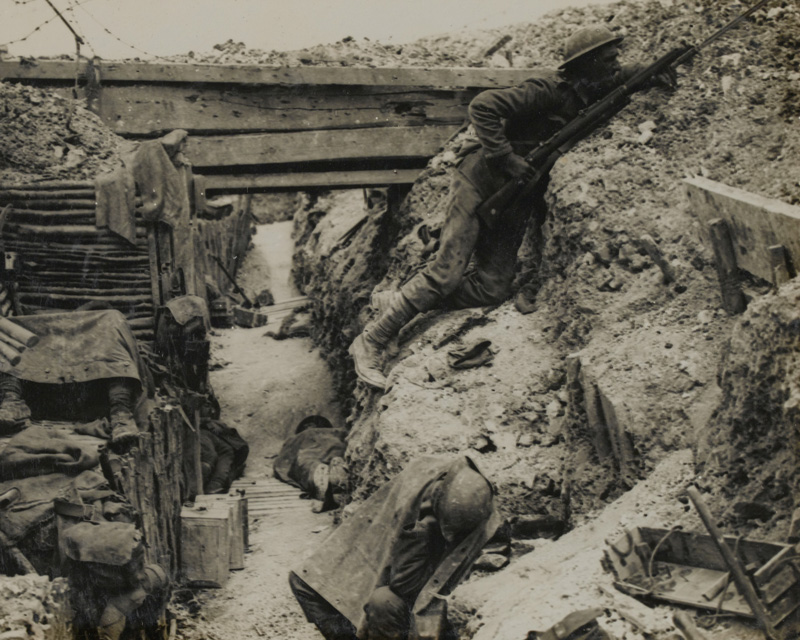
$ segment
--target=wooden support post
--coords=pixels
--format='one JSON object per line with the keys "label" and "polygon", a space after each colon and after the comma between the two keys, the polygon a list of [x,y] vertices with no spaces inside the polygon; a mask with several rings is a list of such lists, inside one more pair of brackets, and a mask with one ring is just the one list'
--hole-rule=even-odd
{"label": "wooden support post", "polygon": [[770,262],[772,270],[772,282],[775,289],[792,278],[787,258],[787,253],[783,245],[774,245],[769,247]]}
{"label": "wooden support post", "polygon": [[193,176],[193,201],[192,218],[198,217],[198,214],[204,211],[206,207],[206,176],[195,174]]}
{"label": "wooden support post", "polygon": [[730,549],[725,541],[704,501],[695,487],[688,487],[687,492],[704,524],[730,571],[739,592],[747,602],[764,632],[766,637],[770,640],[777,640],[778,636],[770,620],[767,610],[755,590],[739,560]]}
{"label": "wooden support post", "polygon": [[716,266],[720,284],[723,308],[731,315],[743,312],[746,308],[746,301],[741,288],[736,258],[729,227],[726,221],[719,217],[709,222],[709,229],[716,261]]}
{"label": "wooden support post", "polygon": [[794,544],[800,542],[800,507],[796,507],[793,511],[790,522],[789,533],[787,538],[788,542]]}
{"label": "wooden support post", "polygon": [[204,495],[203,484],[202,462],[201,449],[201,422],[199,409],[196,409],[194,413],[195,436],[194,449],[193,449],[195,473],[195,480],[197,484],[197,491],[196,495]]}
{"label": "wooden support post", "polygon": [[394,217],[398,214],[403,201],[410,191],[412,186],[408,184],[393,184],[388,187],[387,192],[387,205],[389,214]]}

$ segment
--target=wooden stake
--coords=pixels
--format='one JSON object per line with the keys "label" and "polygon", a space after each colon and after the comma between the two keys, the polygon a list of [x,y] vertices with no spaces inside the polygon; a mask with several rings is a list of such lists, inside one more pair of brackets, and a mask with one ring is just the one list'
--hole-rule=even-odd
{"label": "wooden stake", "polygon": [[746,574],[739,560],[729,548],[721,533],[714,522],[713,517],[699,493],[695,487],[688,487],[687,492],[699,515],[730,571],[739,592],[744,598],[752,610],[766,637],[770,640],[777,640],[778,638],[767,611]]}
{"label": "wooden stake", "polygon": [[663,254],[653,238],[648,234],[644,234],[639,237],[639,242],[645,250],[650,258],[659,268],[662,272],[662,279],[664,284],[668,284],[675,281],[675,274],[673,269],[669,262],[664,258]]}
{"label": "wooden stake", "polygon": [[0,530],[0,548],[3,548],[10,557],[17,565],[17,570],[21,575],[30,574],[37,574],[38,572],[24,554],[20,551],[16,545],[12,543],[8,537]]}
{"label": "wooden stake", "polygon": [[742,313],[746,308],[746,302],[741,287],[736,258],[729,227],[726,221],[720,218],[716,218],[709,223],[709,228],[716,261],[716,266],[720,284],[723,308],[731,315]]}
{"label": "wooden stake", "polygon": [[194,448],[195,475],[197,486],[197,495],[203,495],[204,491],[203,484],[202,463],[201,456],[201,423],[199,410],[195,410],[194,415],[194,422],[195,428],[194,439],[195,437]]}
{"label": "wooden stake", "polygon": [[774,288],[778,287],[791,279],[787,258],[787,253],[783,245],[774,245],[769,247],[769,251],[772,274],[772,280]]}

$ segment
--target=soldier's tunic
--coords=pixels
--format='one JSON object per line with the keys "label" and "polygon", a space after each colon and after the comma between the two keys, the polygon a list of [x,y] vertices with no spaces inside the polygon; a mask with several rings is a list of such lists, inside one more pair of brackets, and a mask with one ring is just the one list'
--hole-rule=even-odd
{"label": "soldier's tunic", "polygon": [[[503,159],[512,152],[524,156],[540,142],[545,141],[595,99],[620,84],[638,68],[628,67],[601,85],[590,85],[568,81],[560,71],[543,70],[516,87],[483,91],[470,103],[469,116],[481,145],[466,156],[452,179],[449,203],[437,253],[433,261],[402,287],[402,293],[418,312],[440,307],[453,309],[480,306],[501,302],[508,297],[513,279],[517,255],[530,214],[544,217],[543,195],[547,181],[542,179],[537,193],[525,202],[518,202],[503,217],[504,223],[491,229],[480,220],[476,212],[480,204],[505,184],[509,178],[503,174]],[[464,278],[465,271],[474,252],[475,269]]]}

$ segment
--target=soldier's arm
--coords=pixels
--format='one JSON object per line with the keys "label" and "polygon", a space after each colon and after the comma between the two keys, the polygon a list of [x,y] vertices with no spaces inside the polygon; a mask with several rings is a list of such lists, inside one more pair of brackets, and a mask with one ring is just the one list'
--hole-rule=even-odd
{"label": "soldier's arm", "polygon": [[532,79],[512,88],[487,90],[477,95],[469,105],[468,114],[488,159],[501,158],[513,152],[511,144],[504,133],[505,121],[510,118],[528,114],[533,118],[538,113],[550,111],[557,97],[551,84],[538,79]]}
{"label": "soldier's arm", "polygon": [[413,602],[436,568],[444,552],[445,542],[441,535],[437,519],[431,514],[415,522],[413,527],[403,531],[393,550],[389,586],[393,592],[407,602]]}

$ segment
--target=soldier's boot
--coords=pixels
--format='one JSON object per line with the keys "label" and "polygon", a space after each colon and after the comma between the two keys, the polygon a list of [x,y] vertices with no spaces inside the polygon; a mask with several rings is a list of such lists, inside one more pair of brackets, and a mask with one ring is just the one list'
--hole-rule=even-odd
{"label": "soldier's boot", "polygon": [[528,283],[519,289],[514,302],[516,308],[521,314],[525,315],[531,313],[536,309],[535,304],[537,289],[533,283]]}
{"label": "soldier's boot", "polygon": [[127,620],[125,614],[118,610],[113,604],[109,603],[103,611],[98,625],[97,632],[99,640],[119,640],[126,626]]}
{"label": "soldier's boot", "polygon": [[10,374],[0,373],[0,394],[2,394],[2,402],[0,402],[0,433],[10,433],[18,431],[27,423],[31,416],[31,412],[29,407],[21,397],[22,390],[20,380]]}
{"label": "soldier's boot", "polygon": [[227,493],[223,481],[217,478],[212,478],[207,484],[204,489],[204,493],[208,495],[222,494]]}
{"label": "soldier's boot", "polygon": [[343,458],[338,456],[331,459],[329,463],[329,481],[334,493],[338,493],[346,491],[348,486],[349,480],[347,465]]}
{"label": "soldier's boot", "polygon": [[388,343],[397,335],[402,327],[417,314],[417,309],[400,293],[391,303],[384,313],[375,320],[367,325],[362,333],[354,340],[349,349],[349,353],[353,357],[355,372],[360,379],[371,386],[383,390],[386,385],[386,379],[382,371],[382,356]]}
{"label": "soldier's boot", "polygon": [[314,470],[312,478],[313,488],[313,498],[317,500],[324,500],[329,487],[329,465],[324,463],[318,464]]}
{"label": "soldier's boot", "polygon": [[111,435],[110,446],[111,450],[118,454],[127,452],[132,447],[137,445],[139,441],[139,430],[133,416],[134,390],[134,383],[126,378],[115,378],[110,380],[109,389]]}

